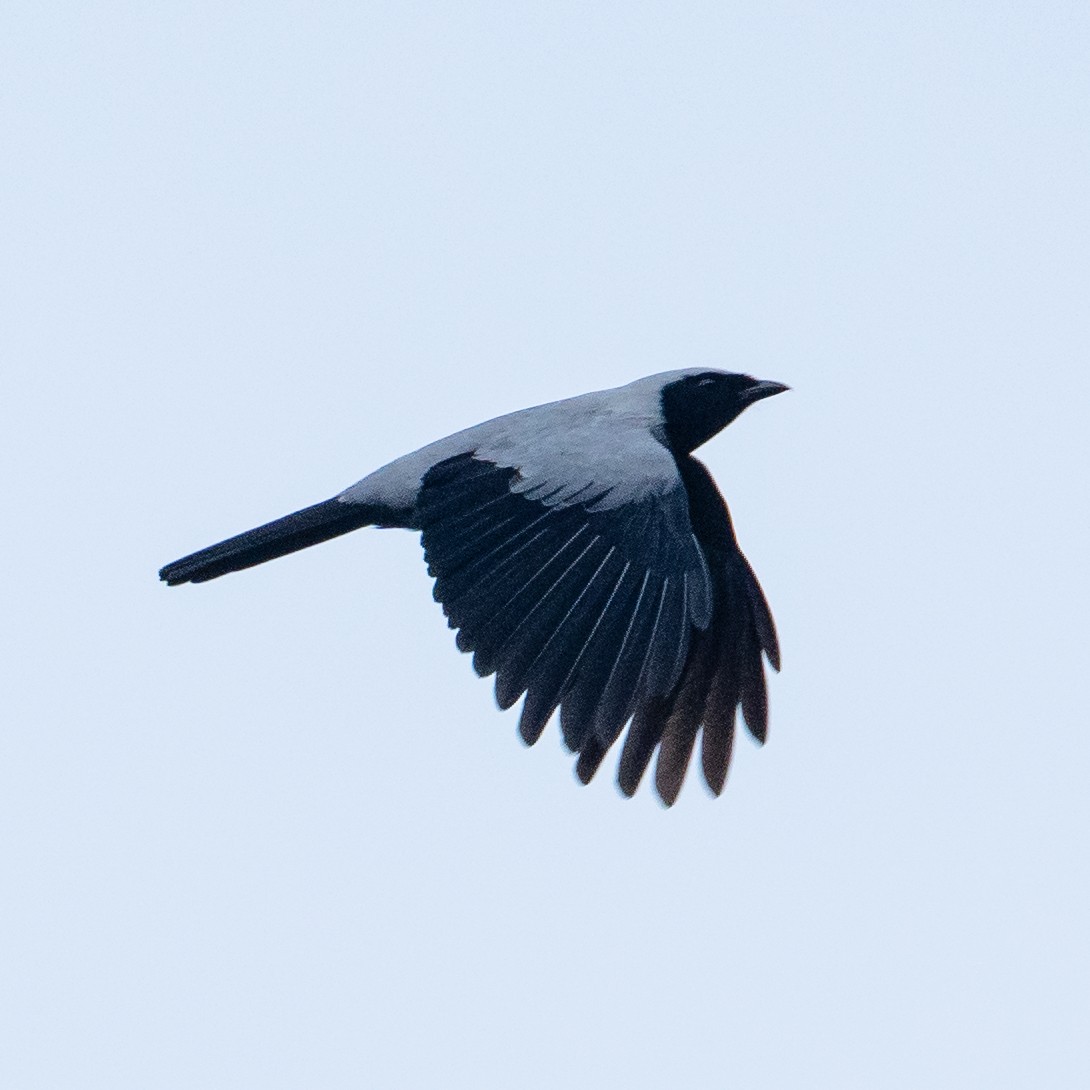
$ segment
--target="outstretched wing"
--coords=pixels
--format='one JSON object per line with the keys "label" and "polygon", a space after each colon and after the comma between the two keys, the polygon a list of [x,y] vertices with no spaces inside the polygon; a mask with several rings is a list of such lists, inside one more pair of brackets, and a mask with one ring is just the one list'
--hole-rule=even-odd
{"label": "outstretched wing", "polygon": [[581,496],[551,506],[548,490],[533,499],[517,489],[518,471],[464,454],[440,463],[425,475],[417,505],[426,560],[436,581],[434,593],[458,634],[458,648],[474,653],[474,667],[481,676],[497,673],[496,694],[500,707],[509,708],[526,692],[519,731],[528,743],[535,742],[558,705],[566,744],[576,751],[592,736],[608,749],[641,701],[673,691],[686,661],[693,632],[707,627],[711,618],[711,578],[689,521],[687,500],[680,477],[670,494],[647,496],[619,507],[603,507],[603,494],[588,487]]}
{"label": "outstretched wing", "polygon": [[761,648],[774,652],[775,637],[766,608],[759,618],[747,579],[764,599],[734,541],[725,507],[702,465],[693,483],[702,491],[709,486],[718,506],[691,508],[687,465],[665,487],[611,506],[608,491],[589,483],[579,490],[538,481],[530,490],[518,470],[469,453],[437,463],[424,477],[416,508],[435,598],[442,604],[461,650],[471,652],[478,675],[496,674],[496,701],[509,709],[525,694],[520,723],[522,739],[533,745],[558,707],[565,744],[580,755],[576,772],[587,783],[630,719],[618,780],[626,795],[634,792],[656,748],[661,747],[656,785],[667,804],[675,800],[699,730],[704,725],[704,777],[718,794],[725,778],[737,704],[741,701],[753,733],[763,735],[765,712]]}
{"label": "outstretched wing", "polygon": [[[763,744],[767,735],[768,705],[762,654],[776,671],[780,669],[780,653],[773,618],[756,577],[736,541],[729,511],[706,467],[692,456],[679,465],[689,497],[694,530],[706,557],[713,580],[713,620],[705,631],[696,632],[682,678],[671,697],[649,701],[639,708],[627,733],[618,770],[618,784],[627,796],[633,795],[658,747],[655,783],[660,796],[668,806],[677,799],[699,733],[701,740],[701,764],[706,783],[716,796],[723,790],[730,762],[739,705],[747,728],[757,742]],[[585,748],[580,755],[579,770],[582,779],[589,779],[604,755]]]}

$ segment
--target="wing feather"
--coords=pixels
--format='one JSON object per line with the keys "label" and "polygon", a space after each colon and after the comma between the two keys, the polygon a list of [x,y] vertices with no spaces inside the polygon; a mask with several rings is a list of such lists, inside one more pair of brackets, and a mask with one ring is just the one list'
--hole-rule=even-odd
{"label": "wing feather", "polygon": [[767,728],[767,701],[761,655],[778,669],[779,653],[775,628],[761,589],[735,542],[728,512],[704,467],[691,458],[677,466],[677,479],[666,492],[626,493],[627,503],[613,503],[610,489],[539,479],[529,488],[515,468],[466,453],[441,462],[425,475],[416,507],[428,568],[460,649],[473,653],[474,667],[481,676],[496,674],[496,701],[505,709],[524,697],[518,730],[533,745],[559,707],[562,736],[578,755],[576,774],[587,783],[628,724],[618,770],[621,792],[633,795],[657,749],[656,786],[667,806],[676,800],[698,736],[703,732],[701,759],[705,780],[716,794],[723,788],[732,747],[738,705],[753,736],[761,740]]}

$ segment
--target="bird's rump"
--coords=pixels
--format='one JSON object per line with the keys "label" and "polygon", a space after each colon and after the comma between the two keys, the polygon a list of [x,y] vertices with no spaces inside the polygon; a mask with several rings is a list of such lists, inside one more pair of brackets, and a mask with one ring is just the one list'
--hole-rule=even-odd
{"label": "bird's rump", "polygon": [[[709,553],[690,516],[691,500],[680,472],[673,490],[609,508],[604,489],[591,484],[551,505],[555,491],[543,485],[527,496],[515,470],[467,453],[442,461],[424,476],[416,507],[428,568],[460,649],[474,653],[474,667],[481,676],[497,673],[496,694],[500,707],[509,708],[525,693],[519,732],[532,745],[558,706],[565,743],[581,754],[577,772],[586,782],[631,718],[620,785],[631,794],[659,742],[678,788],[696,736],[712,685],[723,671],[725,620],[715,612],[744,616],[756,632],[745,587],[708,565]],[[730,701],[731,732],[739,695],[729,684],[723,698]],[[724,528],[719,524],[709,537],[717,563],[725,558],[713,549]],[[720,728],[712,749],[730,758]],[[660,785],[660,793],[671,803],[677,792]],[[723,585],[740,600],[728,602]],[[745,672],[730,658],[736,676]],[[733,543],[728,518],[724,535]],[[757,669],[764,687],[757,644]]]}

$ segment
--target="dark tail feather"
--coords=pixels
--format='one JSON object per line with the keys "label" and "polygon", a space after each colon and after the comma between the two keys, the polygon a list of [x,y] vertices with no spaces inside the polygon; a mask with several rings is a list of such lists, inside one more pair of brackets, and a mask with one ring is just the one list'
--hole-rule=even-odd
{"label": "dark tail feather", "polygon": [[159,577],[172,586],[189,582],[200,583],[274,559],[374,523],[379,513],[372,506],[331,499],[299,511],[199,551],[167,565],[160,570]]}

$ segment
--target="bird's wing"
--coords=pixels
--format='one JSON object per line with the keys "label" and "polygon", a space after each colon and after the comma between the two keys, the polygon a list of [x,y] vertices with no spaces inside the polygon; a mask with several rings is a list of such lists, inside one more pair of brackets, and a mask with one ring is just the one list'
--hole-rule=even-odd
{"label": "bird's wing", "polygon": [[558,706],[565,741],[574,752],[589,743],[605,752],[640,706],[667,697],[678,687],[694,637],[712,624],[713,581],[691,523],[687,493],[673,456],[660,446],[661,454],[636,448],[641,486],[632,484],[633,465],[617,458],[614,480],[596,464],[595,479],[579,480],[578,461],[557,461],[551,478],[544,463],[527,466],[503,465],[494,450],[462,454],[437,463],[424,476],[416,505],[429,572],[436,579],[434,594],[457,633],[458,648],[474,653],[474,667],[481,676],[497,673],[496,694],[500,707],[508,708],[526,693],[519,729],[527,743],[535,742]]}
{"label": "bird's wing", "polygon": [[[714,602],[712,622],[706,630],[696,632],[680,683],[668,698],[648,700],[638,708],[626,736],[618,771],[618,781],[623,794],[633,795],[657,747],[656,788],[663,801],[672,805],[680,790],[699,733],[701,737],[701,763],[706,783],[716,796],[722,791],[731,759],[737,711],[740,705],[744,722],[755,740],[763,744],[767,734],[768,705],[762,655],[776,671],[780,669],[780,654],[774,622],[760,585],[737,544],[728,509],[705,466],[691,456],[680,467],[690,502],[695,531],[712,573]],[[577,770],[584,782],[592,776],[605,754],[592,744],[582,749]]]}

